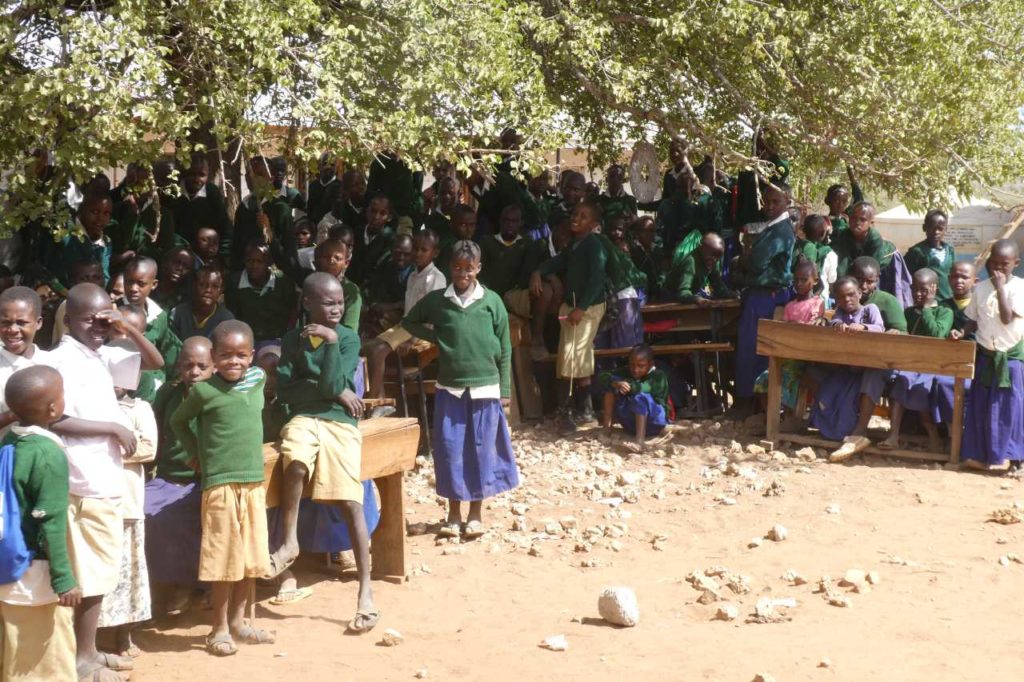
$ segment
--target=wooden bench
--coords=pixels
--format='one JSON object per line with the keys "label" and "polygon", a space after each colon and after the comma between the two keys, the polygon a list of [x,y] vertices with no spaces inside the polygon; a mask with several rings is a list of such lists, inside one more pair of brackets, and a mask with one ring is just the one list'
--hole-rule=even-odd
{"label": "wooden bench", "polygon": [[[385,417],[360,421],[359,427],[363,437],[361,468],[361,480],[374,479],[380,495],[380,520],[371,540],[372,568],[375,577],[404,577],[406,573],[405,548],[405,527],[403,473],[414,468],[420,431],[417,419]],[[280,505],[280,488],[283,476],[279,450],[275,444],[265,444],[264,449],[264,483],[268,508]],[[308,497],[308,489],[303,496]]]}
{"label": "wooden bench", "polygon": [[964,380],[974,378],[975,348],[974,342],[954,341],[926,337],[867,332],[839,333],[835,329],[761,319],[758,326],[757,354],[769,357],[766,439],[775,443],[783,440],[801,444],[834,447],[837,443],[819,437],[780,432],[781,388],[781,362],[785,359],[880,369],[903,370],[954,377],[953,422],[950,426],[950,449],[948,453],[923,452],[914,450],[885,450],[870,446],[864,453],[959,463],[963,424]]}
{"label": "wooden bench", "polygon": [[[641,311],[645,318],[645,331],[652,333],[666,333],[708,331],[712,342],[720,341],[724,331],[730,326],[737,324],[741,313],[741,303],[739,299],[708,300],[707,305],[698,305],[694,303],[663,303],[649,304],[642,307]],[[651,323],[650,318],[671,320],[675,323],[670,328],[653,330],[646,329]]]}

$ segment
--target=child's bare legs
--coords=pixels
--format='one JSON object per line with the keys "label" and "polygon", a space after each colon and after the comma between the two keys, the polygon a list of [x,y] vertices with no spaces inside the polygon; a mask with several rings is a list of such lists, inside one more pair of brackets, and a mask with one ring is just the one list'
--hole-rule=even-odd
{"label": "child's bare legs", "polygon": [[350,629],[359,632],[365,632],[375,626],[380,616],[374,604],[370,578],[369,536],[362,504],[352,501],[338,501],[337,505],[341,512],[349,532],[356,564],[359,584],[356,618],[350,623]]}
{"label": "child's bare legs", "polygon": [[[102,602],[102,596],[83,597],[79,605],[75,610],[74,629],[77,650],[76,655],[76,667],[78,671],[79,677],[83,677],[98,666],[104,666],[114,670],[131,670],[133,666],[130,659],[108,654],[101,654],[96,647],[96,637]],[[112,672],[108,676],[100,672],[100,679],[108,679],[114,682],[120,681],[119,676]]]}
{"label": "child's bare legs", "polygon": [[647,415],[639,413],[635,415],[635,428],[636,432],[635,443],[636,450],[639,452],[643,452],[646,438]]}
{"label": "child's bare legs", "polygon": [[[903,415],[905,410],[902,404],[894,400],[890,406],[890,432],[888,437],[878,446],[887,449],[897,449],[899,446],[899,437]],[[934,430],[934,424],[932,426]]]}
{"label": "child's bare legs", "polygon": [[281,514],[284,528],[284,537],[282,545],[271,556],[271,568],[274,575],[280,574],[282,567],[289,567],[298,556],[300,551],[297,535],[297,525],[299,509],[299,505],[308,474],[308,469],[302,462],[294,461],[289,464],[284,473],[284,479],[281,492],[281,502],[279,510]]}
{"label": "child's bare legs", "polygon": [[115,628],[115,642],[119,655],[135,658],[143,652],[134,644],[131,637],[132,627],[129,623]]}
{"label": "child's bare legs", "polygon": [[856,437],[866,435],[870,420],[874,412],[875,404],[870,396],[862,393],[859,396],[858,418],[856,426],[850,435]]}
{"label": "child's bare legs", "polygon": [[387,343],[379,339],[374,338],[366,342],[365,351],[367,362],[367,371],[369,386],[367,393],[367,398],[384,398],[384,377],[386,369],[386,360],[392,349]]}
{"label": "child's bare legs", "polygon": [[555,278],[549,278],[543,282],[541,297],[531,298],[531,319],[530,323],[531,337],[531,354],[535,360],[547,356],[547,349],[544,343],[544,327],[547,316],[552,315],[557,315],[563,294],[563,290],[560,281]]}
{"label": "child's bare legs", "polygon": [[868,424],[874,411],[874,402],[869,395],[862,393],[859,397],[858,419],[855,427],[849,436],[844,439],[843,444],[829,455],[829,461],[836,463],[845,461],[870,445],[870,441],[866,438]]}
{"label": "child's bare legs", "polygon": [[603,395],[602,402],[602,406],[601,425],[610,433],[612,429],[613,417],[616,395],[614,391],[608,391]]}
{"label": "child's bare legs", "polygon": [[920,420],[926,432],[929,442],[929,449],[933,452],[943,452],[942,443],[937,426],[932,417],[927,411],[919,411]]}
{"label": "child's bare legs", "polygon": [[466,522],[471,523],[475,521],[479,523],[482,522],[482,500],[475,501],[470,501],[468,514]]}
{"label": "child's bare legs", "polygon": [[461,524],[461,505],[460,501],[453,499],[448,499],[448,512],[446,522],[448,524]]}

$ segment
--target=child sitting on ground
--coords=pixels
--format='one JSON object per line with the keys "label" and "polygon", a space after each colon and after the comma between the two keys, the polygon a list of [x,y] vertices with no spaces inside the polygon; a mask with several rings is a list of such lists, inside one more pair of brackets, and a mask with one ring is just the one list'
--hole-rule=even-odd
{"label": "child sitting on ground", "polygon": [[929,268],[935,272],[938,277],[938,299],[943,300],[952,296],[948,279],[956,258],[954,248],[943,241],[948,222],[946,213],[935,208],[926,214],[922,228],[926,235],[926,239],[909,248],[904,259],[909,271],[914,273],[923,268]]}
{"label": "child sitting on ground", "polygon": [[463,537],[475,539],[486,532],[481,517],[483,500],[518,486],[519,478],[504,410],[511,393],[511,348],[507,313],[501,299],[477,282],[481,258],[479,246],[469,240],[455,243],[451,265],[452,283],[447,289],[430,292],[405,316],[401,325],[413,335],[436,344],[439,349],[439,370],[435,398],[434,425],[432,432],[437,494],[447,498],[449,505],[447,518],[439,533],[442,537],[457,537],[460,533],[462,500],[471,502]]}
{"label": "child sitting on ground", "polygon": [[641,344],[633,348],[628,358],[628,364],[600,375],[599,381],[603,394],[602,424],[610,435],[613,417],[627,433],[635,437],[635,441],[629,444],[633,451],[643,452],[647,436],[658,436],[667,424],[668,391],[668,379],[663,371],[655,368],[653,351],[649,346]]}
{"label": "child sitting on ground", "polygon": [[234,319],[234,315],[220,302],[223,294],[224,278],[222,270],[215,267],[205,266],[195,273],[190,300],[173,308],[170,313],[170,327],[179,339],[183,340],[193,336],[205,336],[211,339],[212,332],[221,322]]}
{"label": "child sitting on ground", "polygon": [[69,559],[68,534],[68,462],[61,439],[49,430],[50,425],[62,416],[64,410],[62,378],[58,372],[46,366],[27,366],[10,375],[4,388],[4,399],[17,420],[3,439],[2,447],[13,446],[14,452],[10,454],[11,483],[16,497],[4,503],[17,506],[21,534],[28,552],[20,575],[11,582],[0,584],[0,632],[4,644],[0,652],[0,669],[5,680],[120,680],[117,675],[108,671],[105,677],[93,673],[102,666],[76,670],[72,607],[79,606],[82,590],[78,585]]}
{"label": "child sitting on ground", "polygon": [[[202,529],[199,580],[212,582],[212,629],[206,640],[207,651],[214,656],[227,656],[236,653],[235,639],[250,644],[273,643],[274,634],[245,623],[244,616],[251,581],[267,573],[269,557],[265,497],[263,485],[262,415],[265,373],[251,364],[254,352],[252,331],[243,321],[228,320],[219,324],[211,335],[214,376],[207,381],[194,385],[170,419],[172,428],[201,473],[202,499]],[[195,419],[195,432],[190,423]]]}
{"label": "child sitting on ground", "polygon": [[814,264],[819,275],[819,283],[816,287],[815,294],[821,291],[829,292],[837,277],[837,269],[838,259],[831,247],[827,245],[826,240],[828,233],[828,221],[825,216],[818,214],[813,214],[806,217],[803,222],[803,228],[804,238],[796,241],[794,248],[794,270],[801,260],[807,260]]}
{"label": "child sitting on ground", "polygon": [[[895,373],[890,396],[890,415],[891,429],[889,437],[878,445],[883,449],[897,449],[900,443],[899,435],[904,411],[908,409],[916,411],[929,438],[929,450],[939,453],[941,446],[938,431],[930,409],[935,380],[934,375],[900,370]],[[909,334],[943,339],[949,337],[953,324],[953,313],[949,308],[938,305],[936,299],[939,277],[931,268],[921,268],[914,273],[912,288],[914,306],[905,311]]]}
{"label": "child sitting on ground", "polygon": [[[148,402],[132,395],[133,391],[129,387],[114,385],[118,402],[136,438],[136,450],[122,458],[123,468],[124,494],[121,499],[121,510],[124,527],[119,580],[114,590],[104,596],[98,628],[114,628],[114,649],[119,655],[135,658],[143,652],[132,642],[131,633],[133,627],[151,618],[151,610],[148,566],[146,561],[143,504],[145,473],[143,465],[155,459],[157,443],[157,427],[153,411]],[[124,322],[144,334],[146,326],[146,316],[142,308],[129,306],[120,310]],[[125,333],[113,333],[110,341],[131,343]],[[132,384],[131,377],[125,377],[130,380],[122,383]]]}
{"label": "child sitting on ground", "polygon": [[232,311],[236,318],[250,325],[257,343],[281,338],[287,329],[289,322],[294,316],[296,299],[295,286],[288,277],[274,271],[269,247],[257,240],[247,246],[245,252],[245,269],[230,281],[225,298],[227,308]]}
{"label": "child sitting on ground", "polygon": [[1002,239],[994,242],[986,263],[989,279],[978,284],[964,313],[972,323],[967,329],[974,331],[978,351],[975,375],[966,399],[965,420],[962,455],[967,466],[976,469],[990,469],[1019,468],[1024,457],[1024,367],[1024,281],[1012,274],[1020,262],[1018,246],[1014,240]]}
{"label": "child sitting on ground", "polygon": [[355,333],[341,325],[344,297],[340,283],[328,273],[314,273],[303,284],[302,305],[307,314],[307,325],[290,331],[283,338],[281,358],[277,371],[279,399],[288,406],[291,417],[281,433],[281,461],[285,476],[280,511],[284,532],[284,543],[270,558],[271,567],[267,577],[277,577],[291,565],[299,554],[298,529],[299,503],[307,483],[311,481],[311,497],[314,501],[336,505],[344,517],[355,555],[360,582],[356,614],[349,625],[349,631],[357,633],[367,632],[378,623],[381,614],[374,604],[370,582],[369,536],[363,511],[364,487],[360,477],[362,438],[357,422],[363,413],[363,405],[356,393],[353,381],[359,358],[360,341]]}
{"label": "child sitting on ground", "polygon": [[36,292],[26,287],[18,286],[9,288],[0,294],[0,339],[2,346],[0,353],[0,436],[6,434],[11,424],[18,418],[3,399],[4,385],[15,372],[38,364],[46,364],[47,352],[38,348],[34,342],[35,337],[42,325],[42,301]]}

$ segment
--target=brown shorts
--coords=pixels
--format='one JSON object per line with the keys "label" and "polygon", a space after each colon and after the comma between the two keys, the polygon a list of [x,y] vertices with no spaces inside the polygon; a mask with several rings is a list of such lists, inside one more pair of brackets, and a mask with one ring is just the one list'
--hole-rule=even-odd
{"label": "brown shorts", "polygon": [[310,477],[310,497],[317,502],[346,501],[363,502],[363,486],[360,480],[362,437],[358,427],[345,423],[306,416],[295,416],[282,429],[280,446],[282,467],[286,469],[293,462],[297,461],[306,466]]}
{"label": "brown shorts", "polygon": [[120,498],[87,498],[69,494],[68,517],[68,550],[73,572],[83,593],[83,597],[100,596],[112,592],[116,587],[119,580],[123,543],[123,524]]}
{"label": "brown shorts", "polygon": [[[561,319],[559,347],[557,362],[557,375],[563,378],[580,378],[591,377],[594,373],[594,341],[605,311],[605,304],[601,303],[585,309],[583,317],[578,325],[570,325],[567,319]],[[566,318],[572,309],[568,305],[562,304],[559,310],[559,318]]]}
{"label": "brown shorts", "polygon": [[202,532],[198,580],[213,582],[236,582],[246,578],[262,577],[269,569],[268,531],[264,488],[262,483],[227,483],[204,490],[202,496]]}

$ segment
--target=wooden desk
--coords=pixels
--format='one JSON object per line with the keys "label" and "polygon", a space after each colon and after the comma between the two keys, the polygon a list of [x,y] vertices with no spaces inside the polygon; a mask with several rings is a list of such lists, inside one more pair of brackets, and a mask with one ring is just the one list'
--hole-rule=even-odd
{"label": "wooden desk", "polygon": [[[405,551],[405,529],[403,473],[414,468],[420,430],[417,419],[384,417],[360,421],[359,427],[363,437],[361,468],[361,480],[374,479],[380,495],[380,520],[371,540],[372,568],[375,576],[402,577],[406,576]],[[264,482],[268,508],[278,506],[280,502],[280,488],[283,477],[279,451],[276,444],[264,444]],[[308,488],[303,497],[308,497]]]}
{"label": "wooden desk", "polygon": [[710,331],[711,341],[716,342],[721,339],[723,328],[737,322],[741,312],[741,299],[727,299],[709,300],[707,305],[699,305],[692,303],[656,303],[643,306],[641,311],[645,318],[668,319],[676,320],[673,327],[656,333],[699,331]]}
{"label": "wooden desk", "polygon": [[757,354],[769,357],[766,438],[774,443],[782,440],[811,445],[833,445],[832,441],[799,434],[780,434],[781,384],[781,361],[788,359],[881,369],[913,371],[955,377],[953,422],[950,426],[950,450],[948,454],[902,450],[885,450],[869,447],[866,453],[942,461],[959,462],[963,425],[964,380],[974,378],[975,342],[954,341],[924,337],[868,332],[841,334],[833,329],[761,319],[758,326]]}

